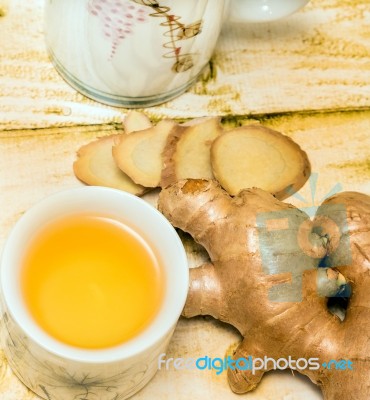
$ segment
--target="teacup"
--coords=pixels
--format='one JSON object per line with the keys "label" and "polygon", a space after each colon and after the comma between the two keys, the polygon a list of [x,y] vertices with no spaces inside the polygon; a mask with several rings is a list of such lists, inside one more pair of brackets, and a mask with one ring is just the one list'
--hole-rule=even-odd
{"label": "teacup", "polygon": [[[173,227],[155,208],[139,198],[124,192],[100,187],[83,187],[57,193],[38,203],[21,217],[11,232],[3,251],[1,262],[2,333],[4,351],[12,369],[25,385],[40,396],[49,400],[62,400],[78,398],[89,400],[104,400],[125,399],[140,390],[156,373],[158,356],[166,350],[185,302],[188,288],[188,268],[186,255],[182,243]],[[139,233],[155,251],[161,261],[164,277],[164,285],[163,298],[159,310],[151,322],[139,333],[131,339],[112,347],[97,349],[89,349],[72,346],[57,340],[40,327],[30,313],[23,296],[20,279],[24,252],[37,229],[58,218],[62,218],[81,213],[88,215],[106,215],[126,224]]]}
{"label": "teacup", "polygon": [[209,61],[213,52],[224,21],[229,12],[233,19],[251,22],[269,21],[289,15],[305,5],[310,0],[101,0],[46,0],[45,5],[45,30],[47,47],[52,61],[60,74],[69,84],[85,95],[95,100],[115,106],[136,107],[146,107],[162,103],[179,95],[192,85]]}

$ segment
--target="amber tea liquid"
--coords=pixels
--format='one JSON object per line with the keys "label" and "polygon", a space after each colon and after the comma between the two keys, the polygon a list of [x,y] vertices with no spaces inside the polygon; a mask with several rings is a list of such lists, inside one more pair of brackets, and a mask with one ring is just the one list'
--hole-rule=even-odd
{"label": "amber tea liquid", "polygon": [[21,274],[21,285],[25,303],[30,313],[38,325],[51,336],[66,344],[87,349],[101,349],[121,344],[134,337],[148,326],[159,310],[163,296],[164,286],[163,272],[153,251],[140,235],[122,223],[106,217],[82,215],[74,215],[52,221],[37,232],[31,240],[24,257]]}

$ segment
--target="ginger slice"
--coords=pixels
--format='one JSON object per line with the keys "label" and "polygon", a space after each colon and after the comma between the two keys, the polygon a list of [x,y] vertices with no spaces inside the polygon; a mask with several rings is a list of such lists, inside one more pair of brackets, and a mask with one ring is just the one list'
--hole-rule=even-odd
{"label": "ginger slice", "polygon": [[302,187],[309,177],[311,169],[307,154],[291,139],[277,131],[258,125],[247,125],[227,132],[217,138],[213,143],[211,149],[211,160],[213,172],[216,178],[226,191],[232,195],[237,195],[242,189],[256,187],[271,193],[280,200],[288,197]]}
{"label": "ginger slice", "polygon": [[112,154],[112,147],[114,143],[121,135],[117,134],[101,138],[86,145],[80,148],[77,154],[78,158],[73,165],[74,172],[77,178],[88,185],[96,185],[109,187],[122,190],[139,196],[146,192],[146,188],[140,185],[135,184],[131,179],[116,166]]}
{"label": "ginger slice", "polygon": [[212,142],[223,132],[220,123],[220,119],[215,117],[209,118],[200,118],[182,125],[187,128],[181,132],[177,131],[173,132],[169,137],[163,155],[165,168],[162,170],[161,186],[165,187],[182,179],[192,178],[205,179],[215,179],[211,167],[211,161],[210,150]]}
{"label": "ginger slice", "polygon": [[138,111],[134,110],[131,110],[126,116],[123,121],[124,132],[127,134],[138,131],[146,129],[152,127],[152,123],[151,122],[147,115]]}
{"label": "ginger slice", "polygon": [[181,128],[178,124],[170,120],[162,120],[155,126],[148,129],[138,131],[130,135],[122,135],[120,141],[113,148],[113,157],[118,167],[129,176],[136,183],[148,187],[155,187],[159,186],[163,164],[162,157],[162,153],[165,147],[169,135],[175,130]]}

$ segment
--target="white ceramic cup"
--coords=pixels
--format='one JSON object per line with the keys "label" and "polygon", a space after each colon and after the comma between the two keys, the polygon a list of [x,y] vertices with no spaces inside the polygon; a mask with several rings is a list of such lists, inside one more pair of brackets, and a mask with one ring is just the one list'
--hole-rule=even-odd
{"label": "white ceramic cup", "polygon": [[[12,230],[3,250],[1,266],[2,330],[3,347],[10,366],[27,387],[45,399],[54,400],[84,399],[89,400],[121,400],[131,396],[143,387],[156,374],[158,356],[165,351],[185,302],[188,288],[188,268],[186,255],[181,242],[175,230],[162,214],[142,199],[121,191],[99,187],[83,187],[58,193],[40,202],[23,215]],[[22,252],[37,228],[56,218],[81,212],[94,215],[101,214],[114,218],[134,228],[154,248],[164,270],[165,280],[165,292],[160,310],[150,325],[134,338],[116,347],[98,350],[88,350],[73,347],[60,342],[50,336],[37,325],[28,311],[23,299],[20,286],[20,275]]]}
{"label": "white ceramic cup", "polygon": [[306,5],[310,0],[232,0],[230,8],[230,17],[233,22],[265,22],[278,20],[286,17],[294,13]]}
{"label": "white ceramic cup", "polygon": [[45,0],[45,33],[47,46],[51,59],[61,76],[72,86],[85,95],[100,102],[116,106],[135,107],[146,107],[165,102],[182,93],[193,84],[210,59],[213,52],[226,15],[230,12],[231,17],[239,21],[269,21],[289,15],[305,5],[310,0],[77,0]]}

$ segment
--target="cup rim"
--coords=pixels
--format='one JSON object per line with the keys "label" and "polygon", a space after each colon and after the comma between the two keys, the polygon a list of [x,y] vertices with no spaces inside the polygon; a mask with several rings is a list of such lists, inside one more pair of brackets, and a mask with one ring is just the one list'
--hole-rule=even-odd
{"label": "cup rim", "polygon": [[266,0],[253,6],[258,9],[258,13],[254,14],[248,11],[248,4],[241,4],[245,0],[230,0],[229,18],[233,22],[240,23],[256,23],[273,22],[287,17],[293,14],[308,4],[310,0],[290,0],[289,2],[285,1],[283,8],[281,2]]}
{"label": "cup rim", "polygon": [[[102,363],[120,361],[135,357],[148,351],[171,334],[180,316],[186,300],[189,281],[189,273],[187,257],[184,247],[175,229],[165,217],[153,206],[141,198],[126,192],[111,188],[96,186],[81,187],[63,190],[48,196],[31,207],[20,217],[11,230],[5,243],[0,261],[0,292],[7,311],[18,326],[26,335],[30,339],[43,349],[52,354],[71,361],[91,363]],[[168,241],[172,246],[176,246],[176,263],[175,267],[177,276],[172,297],[164,300],[160,309],[154,318],[145,329],[136,336],[116,346],[100,349],[84,349],[65,344],[52,337],[40,328],[30,315],[20,296],[12,292],[13,285],[6,284],[10,282],[16,282],[16,273],[12,272],[12,260],[19,234],[26,229],[35,217],[42,214],[45,207],[61,200],[76,198],[78,197],[83,200],[96,201],[101,195],[106,199],[122,200],[122,204],[138,207],[141,211],[155,220],[161,233],[161,237]],[[61,213],[60,215],[68,215],[68,213]],[[166,289],[170,283],[166,282]],[[159,319],[162,324],[158,324]]]}

